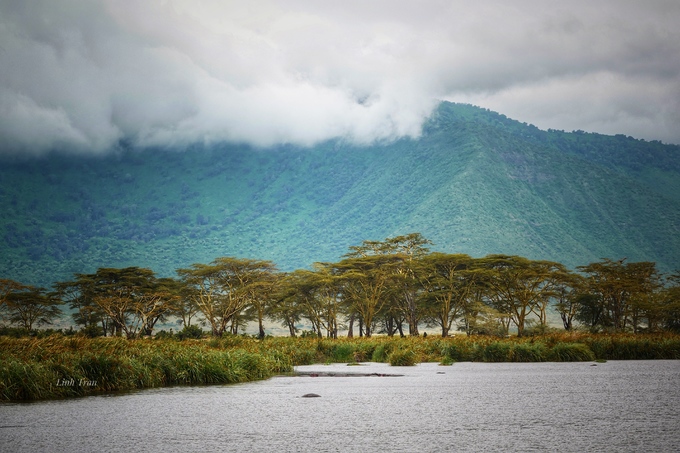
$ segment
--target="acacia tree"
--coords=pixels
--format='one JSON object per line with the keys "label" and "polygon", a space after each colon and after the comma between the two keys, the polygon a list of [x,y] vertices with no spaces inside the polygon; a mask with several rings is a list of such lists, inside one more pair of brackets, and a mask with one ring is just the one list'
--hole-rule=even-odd
{"label": "acacia tree", "polygon": [[391,282],[394,274],[389,268],[395,258],[384,255],[369,255],[361,257],[346,258],[335,265],[343,284],[343,295],[351,305],[351,309],[355,311],[362,320],[366,337],[371,337],[376,316],[386,303]]}
{"label": "acacia tree", "polygon": [[625,331],[629,326],[637,331],[641,317],[644,317],[645,303],[647,298],[660,287],[660,277],[653,262],[641,262],[625,263],[625,258],[618,261],[603,259],[599,262],[576,268],[586,275],[586,282],[585,291],[593,296],[597,307],[591,307],[590,311],[602,313],[597,322],[603,328],[619,332]]}
{"label": "acacia tree", "polygon": [[365,241],[359,246],[351,246],[350,251],[345,257],[352,258],[375,256],[382,256],[389,257],[390,266],[385,268],[393,274],[391,281],[391,292],[396,305],[401,312],[409,327],[409,334],[413,336],[419,335],[418,327],[422,315],[419,305],[419,293],[422,289],[416,272],[418,259],[429,252],[427,245],[433,244],[419,233],[409,233],[411,234],[387,238],[383,241]]}
{"label": "acacia tree", "polygon": [[584,284],[584,280],[581,275],[570,273],[555,286],[555,298],[556,300],[555,307],[562,320],[564,329],[570,332],[573,328],[573,322],[576,318],[580,308],[582,299],[581,295]]}
{"label": "acacia tree", "polygon": [[273,295],[272,303],[269,308],[268,314],[270,319],[281,322],[281,325],[288,328],[290,337],[296,337],[297,331],[297,325],[303,317],[303,310],[299,302],[300,294],[297,285],[295,272],[290,274],[280,274],[277,286]]}
{"label": "acacia tree", "polygon": [[543,279],[536,287],[538,293],[532,308],[532,311],[539,317],[539,325],[544,329],[548,327],[548,322],[547,315],[550,302],[560,297],[564,289],[573,283],[572,274],[560,263],[542,260],[544,261],[532,261],[532,266],[535,273],[533,278],[537,281]]}
{"label": "acacia tree", "polygon": [[176,322],[184,327],[191,327],[193,319],[201,312],[195,301],[197,297],[196,288],[186,284],[186,282],[182,280],[173,280],[173,284],[171,290],[173,294],[178,298],[172,313],[179,320]]}
{"label": "acacia tree", "polygon": [[636,263],[629,263],[629,277],[633,282],[633,289],[631,295],[631,321],[634,333],[637,333],[645,320],[647,329],[654,330],[659,320],[662,316],[661,296],[660,291],[663,287],[661,275],[657,271],[655,262],[638,262]]}
{"label": "acacia tree", "polygon": [[523,336],[528,316],[532,313],[538,314],[541,323],[545,323],[545,314],[547,307],[547,301],[554,296],[560,273],[567,272],[561,264],[547,261],[533,261],[519,256],[497,255],[489,255],[481,260],[489,271],[486,281],[491,291],[489,295],[498,311],[509,314],[509,319],[517,326],[518,336]]}
{"label": "acacia tree", "polygon": [[6,301],[9,295],[16,291],[21,291],[28,287],[27,286],[13,280],[7,279],[0,279],[0,317],[6,312],[7,308]]}
{"label": "acacia tree", "polygon": [[131,340],[139,335],[151,335],[155,324],[173,311],[176,298],[171,289],[173,283],[168,279],[157,279],[151,269],[133,267],[125,268],[100,268],[93,274],[76,274],[76,280],[57,284],[58,293],[65,297],[71,302],[71,307],[79,307],[79,317],[87,324],[98,318],[102,320],[104,331],[113,330],[114,335],[124,335]]}
{"label": "acacia tree", "polygon": [[463,254],[432,253],[422,257],[418,260],[420,280],[425,291],[423,295],[424,300],[428,301],[428,317],[431,322],[441,327],[441,337],[447,337],[454,322],[470,305],[475,284],[474,274],[471,270],[474,262],[470,256]]}
{"label": "acacia tree", "polygon": [[262,280],[263,273],[272,272],[276,267],[269,261],[223,257],[215,259],[211,264],[193,264],[190,268],[177,270],[178,274],[186,284],[195,288],[193,295],[195,302],[211,326],[213,335],[221,337],[231,322],[231,332],[235,333],[240,325],[242,312],[255,298],[262,294],[251,285]]}
{"label": "acacia tree", "polygon": [[165,320],[167,316],[176,313],[181,297],[179,293],[180,287],[177,280],[170,278],[151,279],[148,285],[140,291],[136,302],[133,306],[134,313],[141,320],[141,324],[139,332],[143,335],[152,335],[154,327],[158,321]]}
{"label": "acacia tree", "polygon": [[34,286],[17,284],[13,284],[5,287],[5,291],[3,309],[7,318],[11,323],[16,324],[28,331],[38,326],[52,323],[54,319],[60,316],[61,312],[59,306],[63,302],[54,294],[47,294],[44,288],[39,288]]}
{"label": "acacia tree", "polygon": [[265,337],[264,323],[264,319],[268,312],[271,304],[273,303],[273,296],[280,279],[276,273],[276,269],[273,263],[269,262],[264,262],[260,268],[255,270],[251,282],[247,284],[245,289],[250,301],[250,305],[248,309],[251,313],[253,318],[257,320],[258,324],[258,337],[261,339]]}
{"label": "acacia tree", "polygon": [[660,292],[661,318],[660,323],[664,329],[676,332],[680,332],[680,272],[676,272],[669,276],[667,286]]}
{"label": "acacia tree", "polygon": [[27,286],[13,280],[7,279],[0,279],[0,306],[4,303],[8,295],[14,291],[23,289]]}
{"label": "acacia tree", "polygon": [[287,276],[286,283],[295,300],[301,316],[309,320],[313,330],[320,339],[322,335],[322,330],[326,330],[326,335],[330,338],[337,338],[338,326],[338,318],[341,308],[342,300],[341,296],[342,292],[340,279],[337,274],[336,270],[326,263],[314,263],[314,271],[306,270],[297,270]]}
{"label": "acacia tree", "polygon": [[403,325],[407,321],[401,308],[395,300],[395,291],[389,291],[389,299],[383,307],[378,315],[380,319],[379,323],[382,327],[381,333],[382,332],[386,333],[389,337],[394,336],[398,331],[401,338],[405,336]]}
{"label": "acacia tree", "polygon": [[100,307],[94,303],[94,282],[90,280],[83,274],[76,274],[76,281],[60,282],[55,284],[56,291],[60,298],[74,310],[72,317],[77,326],[82,326],[81,332],[91,337],[106,336],[112,325],[112,321]]}

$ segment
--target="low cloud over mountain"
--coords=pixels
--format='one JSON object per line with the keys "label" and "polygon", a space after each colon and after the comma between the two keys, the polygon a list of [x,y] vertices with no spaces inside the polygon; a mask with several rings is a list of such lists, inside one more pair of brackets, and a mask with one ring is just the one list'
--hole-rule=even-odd
{"label": "low cloud over mountain", "polygon": [[84,153],[106,153],[122,144],[171,147],[193,143],[240,142],[261,146],[285,143],[308,145],[339,136],[361,144],[419,135],[423,124],[441,99],[469,102],[496,110],[543,128],[578,129],[680,143],[680,2],[666,0],[634,1],[572,1],[566,2],[481,0],[476,2],[404,1],[341,2],[291,1],[215,2],[211,1],[53,0],[33,1],[1,0],[0,15],[0,154],[41,154],[55,149]]}

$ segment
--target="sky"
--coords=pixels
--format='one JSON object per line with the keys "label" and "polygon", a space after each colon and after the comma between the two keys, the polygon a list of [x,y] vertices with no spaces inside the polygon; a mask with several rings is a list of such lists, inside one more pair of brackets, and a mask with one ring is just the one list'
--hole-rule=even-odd
{"label": "sky", "polygon": [[308,146],[336,136],[361,144],[419,135],[423,123],[442,99],[482,106],[543,129],[582,130],[680,144],[680,0],[474,0],[338,0],[234,1],[180,0],[0,0],[0,154],[41,155],[55,150],[100,155],[125,145],[178,148],[197,143],[239,142],[264,147],[285,143]]}

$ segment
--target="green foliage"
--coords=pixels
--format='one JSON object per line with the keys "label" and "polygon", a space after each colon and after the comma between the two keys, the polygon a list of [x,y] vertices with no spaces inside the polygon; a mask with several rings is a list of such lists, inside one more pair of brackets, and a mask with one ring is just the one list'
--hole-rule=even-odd
{"label": "green foliage", "polygon": [[409,349],[399,349],[392,352],[388,355],[387,359],[390,365],[395,366],[413,366],[417,364],[417,354],[413,350]]}
{"label": "green foliage", "polygon": [[485,362],[507,362],[512,361],[513,352],[514,346],[512,343],[503,341],[496,341],[487,345],[482,353],[482,357]]}
{"label": "green foliage", "polygon": [[354,348],[352,344],[346,343],[336,343],[332,349],[330,356],[334,362],[349,362],[354,361]]}
{"label": "green foliage", "polygon": [[572,333],[533,338],[529,340],[516,338],[500,339],[486,337],[454,338],[429,337],[393,338],[382,337],[329,340],[290,338],[269,338],[262,340],[239,336],[230,336],[209,341],[185,339],[181,342],[170,339],[139,340],[131,341],[120,338],[87,338],[83,336],[52,335],[44,338],[14,338],[0,335],[0,400],[27,400],[87,395],[94,393],[175,385],[219,384],[243,382],[267,378],[277,373],[288,373],[297,365],[346,361],[357,354],[396,366],[410,366],[426,361],[449,365],[459,361],[516,362],[617,360],[628,359],[680,359],[680,336],[668,334],[658,335],[593,335]]}
{"label": "green foliage", "polygon": [[613,360],[674,359],[680,359],[680,341],[676,336],[666,335],[640,335],[636,336],[628,335],[604,335],[602,336],[594,336],[584,339],[584,343],[592,350],[598,359]]}
{"label": "green foliage", "polygon": [[664,272],[678,266],[680,240],[675,230],[680,214],[680,165],[677,146],[595,134],[542,131],[487,110],[444,102],[425,126],[419,139],[404,139],[379,146],[355,147],[336,140],[308,148],[287,147],[261,151],[239,145],[197,146],[177,152],[134,150],[97,158],[54,154],[40,159],[0,162],[0,257],[0,276],[43,287],[105,264],[119,268],[132,265],[152,268],[163,276],[173,276],[175,269],[197,262],[211,262],[217,250],[275,261],[282,270],[301,269],[316,261],[334,261],[350,246],[363,240],[384,238],[395,231],[418,231],[448,252],[460,252],[476,256],[500,252],[562,262],[571,268],[606,256],[655,261]]}
{"label": "green foliage", "polygon": [[542,342],[538,341],[536,342],[524,342],[515,344],[512,353],[512,362],[541,362],[546,360],[547,352],[546,346]]}
{"label": "green foliage", "polygon": [[10,327],[2,326],[0,329],[0,336],[6,336],[16,338],[26,337],[30,336],[31,333],[32,332],[24,328],[18,327]]}
{"label": "green foliage", "polygon": [[249,343],[245,346],[254,350],[239,348],[213,348],[203,342],[187,340],[180,342],[165,340],[138,340],[132,342],[118,338],[106,338],[88,339],[84,337],[62,337],[53,336],[43,339],[14,339],[0,337],[0,346],[4,352],[0,357],[0,400],[35,399],[82,395],[94,393],[181,384],[189,385],[243,382],[270,377],[274,373],[288,372],[292,369],[291,361],[279,351],[261,350]]}
{"label": "green foliage", "polygon": [[389,344],[378,344],[374,350],[371,356],[371,360],[375,362],[384,362],[388,361],[388,357],[391,351],[391,348]]}
{"label": "green foliage", "polygon": [[591,349],[586,344],[580,343],[565,343],[561,342],[554,345],[551,349],[548,355],[548,360],[552,361],[561,362],[586,361],[591,361],[595,359],[595,355]]}
{"label": "green foliage", "polygon": [[441,352],[442,356],[446,357],[456,362],[467,361],[483,361],[483,354],[487,343],[493,341],[486,337],[474,337],[474,340],[470,338],[458,338],[454,337],[445,342]]}
{"label": "green foliage", "polygon": [[79,333],[90,338],[95,338],[101,336],[104,334],[103,329],[100,325],[89,325],[82,327],[79,331]]}
{"label": "green foliage", "polygon": [[181,340],[188,339],[198,339],[202,338],[204,334],[202,330],[199,326],[195,325],[191,325],[189,326],[185,326],[182,330],[177,333],[177,338]]}

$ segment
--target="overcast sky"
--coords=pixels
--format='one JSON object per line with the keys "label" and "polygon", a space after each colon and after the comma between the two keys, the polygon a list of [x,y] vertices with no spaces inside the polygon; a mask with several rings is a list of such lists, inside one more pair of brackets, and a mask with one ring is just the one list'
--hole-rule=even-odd
{"label": "overcast sky", "polygon": [[136,145],[183,146],[193,142],[239,141],[264,146],[283,142],[307,145],[332,137],[346,137],[359,143],[408,135],[418,136],[422,123],[441,99],[483,106],[544,129],[582,130],[680,143],[680,1],[676,0],[482,0],[468,1],[330,0],[213,1],[193,0],[0,0],[0,153],[40,154],[53,149],[98,153],[108,152],[124,139]]}

